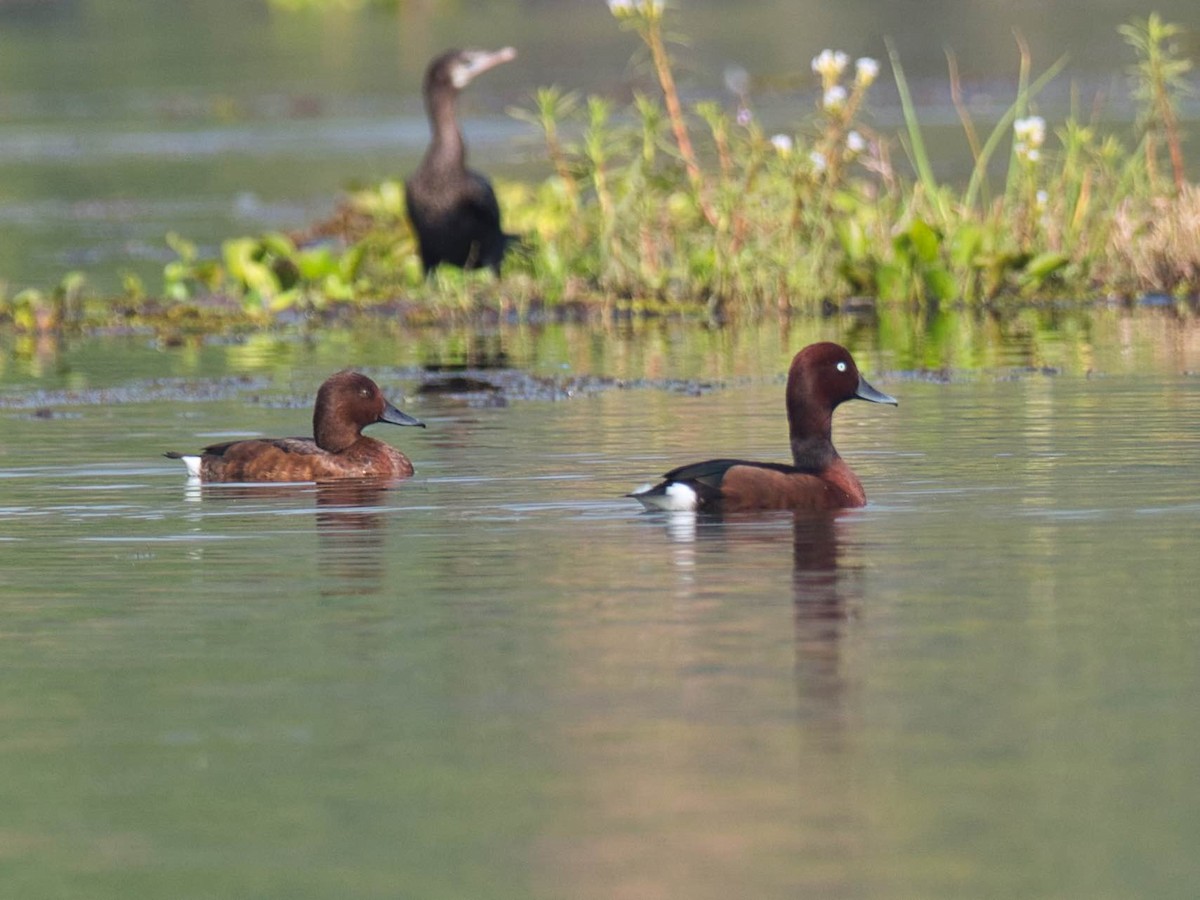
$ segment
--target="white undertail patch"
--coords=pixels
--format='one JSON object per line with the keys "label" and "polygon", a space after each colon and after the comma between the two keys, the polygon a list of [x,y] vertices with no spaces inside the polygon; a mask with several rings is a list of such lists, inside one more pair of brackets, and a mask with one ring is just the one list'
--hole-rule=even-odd
{"label": "white undertail patch", "polygon": [[666,486],[662,492],[652,492],[651,485],[642,485],[630,495],[642,503],[646,509],[677,512],[682,511],[695,511],[698,504],[698,495],[693,489],[685,484],[673,482]]}
{"label": "white undertail patch", "polygon": [[194,479],[200,479],[201,475],[201,457],[197,455],[186,455],[180,457],[181,461],[186,465],[188,477]]}

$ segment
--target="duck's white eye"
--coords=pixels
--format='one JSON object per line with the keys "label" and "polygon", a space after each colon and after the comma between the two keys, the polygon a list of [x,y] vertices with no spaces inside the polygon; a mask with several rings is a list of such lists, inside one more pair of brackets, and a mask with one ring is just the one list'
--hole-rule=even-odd
{"label": "duck's white eye", "polygon": [[847,369],[847,364],[843,361],[839,361],[836,365],[837,370],[840,372],[845,372]]}

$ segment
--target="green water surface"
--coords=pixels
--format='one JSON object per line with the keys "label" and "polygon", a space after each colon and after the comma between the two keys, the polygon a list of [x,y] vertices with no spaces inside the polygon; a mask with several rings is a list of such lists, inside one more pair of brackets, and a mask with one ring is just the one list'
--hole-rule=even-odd
{"label": "green water surface", "polygon": [[[1200,654],[1199,344],[1194,325],[1160,313],[1111,313],[1048,331],[1008,324],[1004,342],[972,344],[978,322],[940,351],[954,364],[933,370],[919,359],[929,335],[901,343],[833,321],[712,333],[663,325],[601,336],[568,328],[456,336],[332,333],[320,342],[274,339],[167,349],[116,338],[11,349],[0,384],[0,871],[7,895],[30,898],[237,897],[1191,897],[1200,874],[1195,848],[1200,832]],[[898,409],[849,403],[836,414],[835,438],[871,496],[868,508],[829,519],[770,514],[719,519],[647,515],[621,494],[673,465],[716,454],[780,460],[786,452],[780,376],[793,349],[821,336],[847,341],[872,383],[901,399]],[[418,475],[397,488],[189,487],[178,464],[157,455],[235,433],[303,433],[313,390],[330,370],[353,359],[430,428],[371,430],[412,455]],[[652,375],[654,384],[579,391],[569,399],[470,400],[417,394],[420,362],[461,360],[483,344],[543,377]]]}

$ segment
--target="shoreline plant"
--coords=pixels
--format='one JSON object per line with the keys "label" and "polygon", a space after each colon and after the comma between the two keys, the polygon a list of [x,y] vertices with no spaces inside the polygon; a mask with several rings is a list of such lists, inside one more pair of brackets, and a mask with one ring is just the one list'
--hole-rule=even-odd
{"label": "shoreline plant", "polygon": [[[1066,67],[1063,59],[1035,75],[1029,51],[1018,38],[1018,72],[1014,100],[989,129],[981,129],[968,110],[954,57],[948,57],[951,94],[973,163],[965,185],[947,183],[936,176],[900,58],[889,43],[888,58],[903,116],[903,129],[892,137],[870,127],[869,92],[882,73],[880,62],[826,49],[811,60],[819,90],[816,108],[791,129],[767,135],[754,114],[746,72],[726,74],[735,103],[682,101],[664,26],[673,12],[660,0],[607,0],[617,25],[635,35],[648,53],[654,89],[636,90],[626,110],[609,99],[544,87],[534,93],[531,107],[510,111],[537,129],[551,174],[539,184],[496,183],[507,224],[526,238],[506,262],[501,283],[484,273],[442,269],[424,280],[403,209],[403,185],[394,180],[347,196],[331,219],[292,235],[273,233],[228,239],[216,259],[203,258],[193,244],[173,234],[167,240],[177,257],[164,268],[163,306],[231,306],[249,320],[405,303],[436,315],[474,310],[573,305],[745,316],[769,310],[810,313],[853,299],[920,310],[948,303],[980,308],[1045,299],[1160,294],[1193,301],[1200,292],[1200,188],[1188,181],[1179,109],[1191,64],[1178,47],[1179,28],[1152,14],[1119,29],[1135,56],[1132,93],[1141,110],[1131,135],[1104,128],[1097,110],[1081,118],[1076,100],[1069,116],[1054,126],[1037,112],[1037,95]],[[45,328],[85,305],[75,282],[51,296],[27,291],[0,301],[0,313],[23,328]],[[131,278],[124,301],[135,306],[147,290]]]}

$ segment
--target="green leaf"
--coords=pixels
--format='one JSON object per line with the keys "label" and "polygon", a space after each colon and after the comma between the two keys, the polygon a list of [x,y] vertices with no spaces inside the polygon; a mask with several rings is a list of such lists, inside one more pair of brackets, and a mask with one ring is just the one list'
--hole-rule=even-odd
{"label": "green leaf", "polygon": [[946,301],[954,298],[958,291],[957,283],[950,273],[939,267],[925,273],[926,286],[930,295],[940,301]]}
{"label": "green leaf", "polygon": [[[911,149],[910,154],[919,179],[932,202],[937,203],[941,196],[925,147],[918,117],[899,58],[898,52],[890,39],[884,39],[901,103],[901,108],[909,139]],[[937,210],[944,220],[947,211],[939,205]]]}
{"label": "green leaf", "polygon": [[301,279],[307,282],[316,282],[338,271],[338,260],[328,246],[321,246],[302,251],[296,256],[295,261]]}
{"label": "green leaf", "polygon": [[1021,274],[1021,282],[1024,287],[1040,287],[1051,277],[1069,264],[1070,258],[1064,254],[1056,252],[1045,252],[1034,257],[1027,262]]}
{"label": "green leaf", "polygon": [[910,293],[909,288],[910,283],[906,269],[899,265],[892,263],[880,264],[876,271],[876,280],[878,287],[879,299],[887,301],[896,301],[908,299]]}
{"label": "green leaf", "polygon": [[939,232],[921,219],[915,219],[907,231],[915,259],[924,264],[931,264],[938,261],[941,241],[941,236]]}
{"label": "green leaf", "polygon": [[366,250],[364,244],[355,244],[346,249],[337,262],[337,274],[347,282],[353,282],[358,276],[364,261]]}
{"label": "green leaf", "polygon": [[857,262],[867,257],[870,251],[866,233],[860,222],[854,219],[839,219],[834,226],[839,241],[846,255],[852,260]]}
{"label": "green leaf", "polygon": [[282,257],[290,257],[296,254],[296,248],[293,242],[287,235],[277,232],[267,232],[260,238],[260,251]]}
{"label": "green leaf", "polygon": [[982,227],[968,222],[959,226],[953,235],[949,243],[949,254],[951,262],[956,266],[962,268],[974,268],[977,263],[977,258],[983,246],[984,234]]}
{"label": "green leaf", "polygon": [[321,291],[324,296],[332,300],[349,301],[355,299],[355,289],[353,283],[349,283],[336,274],[330,274],[324,278],[321,284]]}
{"label": "green leaf", "polygon": [[277,312],[288,309],[295,305],[301,296],[301,292],[295,288],[290,290],[279,292],[272,295],[266,295],[264,298],[264,305],[270,312]]}

